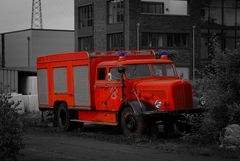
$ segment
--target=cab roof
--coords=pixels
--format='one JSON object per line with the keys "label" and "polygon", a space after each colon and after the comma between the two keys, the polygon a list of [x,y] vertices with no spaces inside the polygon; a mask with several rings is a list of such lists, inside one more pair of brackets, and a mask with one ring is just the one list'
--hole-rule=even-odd
{"label": "cab roof", "polygon": [[166,59],[137,59],[135,60],[125,60],[121,61],[117,60],[113,61],[105,61],[98,64],[98,66],[113,66],[126,65],[141,64],[155,64],[164,63],[169,64],[173,63],[173,61]]}

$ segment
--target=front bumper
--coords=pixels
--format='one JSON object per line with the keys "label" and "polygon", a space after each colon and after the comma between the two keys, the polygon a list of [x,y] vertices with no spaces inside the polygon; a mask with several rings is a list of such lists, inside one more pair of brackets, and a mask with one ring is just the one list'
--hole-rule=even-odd
{"label": "front bumper", "polygon": [[142,116],[144,117],[142,118],[153,121],[158,121],[173,120],[178,119],[183,114],[199,114],[205,111],[205,108],[195,108],[193,109],[183,110],[167,111],[147,111],[143,112]]}

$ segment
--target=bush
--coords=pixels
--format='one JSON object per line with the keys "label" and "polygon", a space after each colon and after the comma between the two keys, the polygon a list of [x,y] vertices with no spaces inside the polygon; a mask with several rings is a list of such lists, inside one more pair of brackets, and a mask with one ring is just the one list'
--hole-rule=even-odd
{"label": "bush", "polygon": [[18,102],[14,103],[13,101],[9,101],[11,97],[9,94],[0,94],[0,144],[0,160],[7,160],[12,159],[16,160],[16,156],[19,152],[19,150],[23,148],[22,138],[23,134],[22,125],[19,115],[17,111]]}
{"label": "bush", "polygon": [[199,71],[201,77],[194,83],[194,92],[198,95],[203,96],[206,100],[206,107],[207,111],[203,115],[201,122],[194,126],[200,127],[195,134],[190,138],[195,141],[199,141],[199,143],[217,143],[219,140],[219,136],[222,129],[228,125],[233,123],[240,124],[240,75],[240,48],[230,51],[231,50],[221,51],[221,50],[217,43],[215,43],[213,48],[212,55],[213,58],[210,64]]}

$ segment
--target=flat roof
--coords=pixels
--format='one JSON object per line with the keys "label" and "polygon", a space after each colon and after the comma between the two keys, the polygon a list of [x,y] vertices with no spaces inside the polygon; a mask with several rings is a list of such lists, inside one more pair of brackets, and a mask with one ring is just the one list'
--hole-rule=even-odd
{"label": "flat roof", "polygon": [[36,67],[0,67],[0,70],[14,71],[25,72],[34,72],[35,74],[36,70],[37,72]]}
{"label": "flat roof", "polygon": [[54,33],[54,31],[58,32],[56,31],[62,32],[60,31],[65,32],[73,32],[76,30],[71,30],[57,29],[33,29],[29,28],[31,29],[25,29],[13,31],[2,33],[0,33],[1,35],[4,34],[9,34],[21,32],[30,31],[53,31]]}

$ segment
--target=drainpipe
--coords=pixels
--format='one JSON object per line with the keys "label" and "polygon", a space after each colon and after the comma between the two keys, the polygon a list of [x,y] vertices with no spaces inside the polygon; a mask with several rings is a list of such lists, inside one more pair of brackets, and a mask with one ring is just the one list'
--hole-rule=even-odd
{"label": "drainpipe", "polygon": [[6,35],[2,34],[1,39],[1,43],[2,49],[1,47],[2,53],[2,66],[4,69],[5,65],[5,36]]}
{"label": "drainpipe", "polygon": [[137,50],[141,49],[140,48],[140,24],[139,21],[136,25],[137,29]]}
{"label": "drainpipe", "polygon": [[30,37],[28,35],[27,39],[28,45],[28,54],[27,52],[28,56],[28,67],[30,67]]}
{"label": "drainpipe", "polygon": [[193,38],[192,36],[193,41],[192,52],[192,60],[193,58],[192,64],[192,68],[193,82],[195,81],[195,32],[196,26],[195,25],[193,26],[192,27],[193,32],[192,30],[193,34]]}

